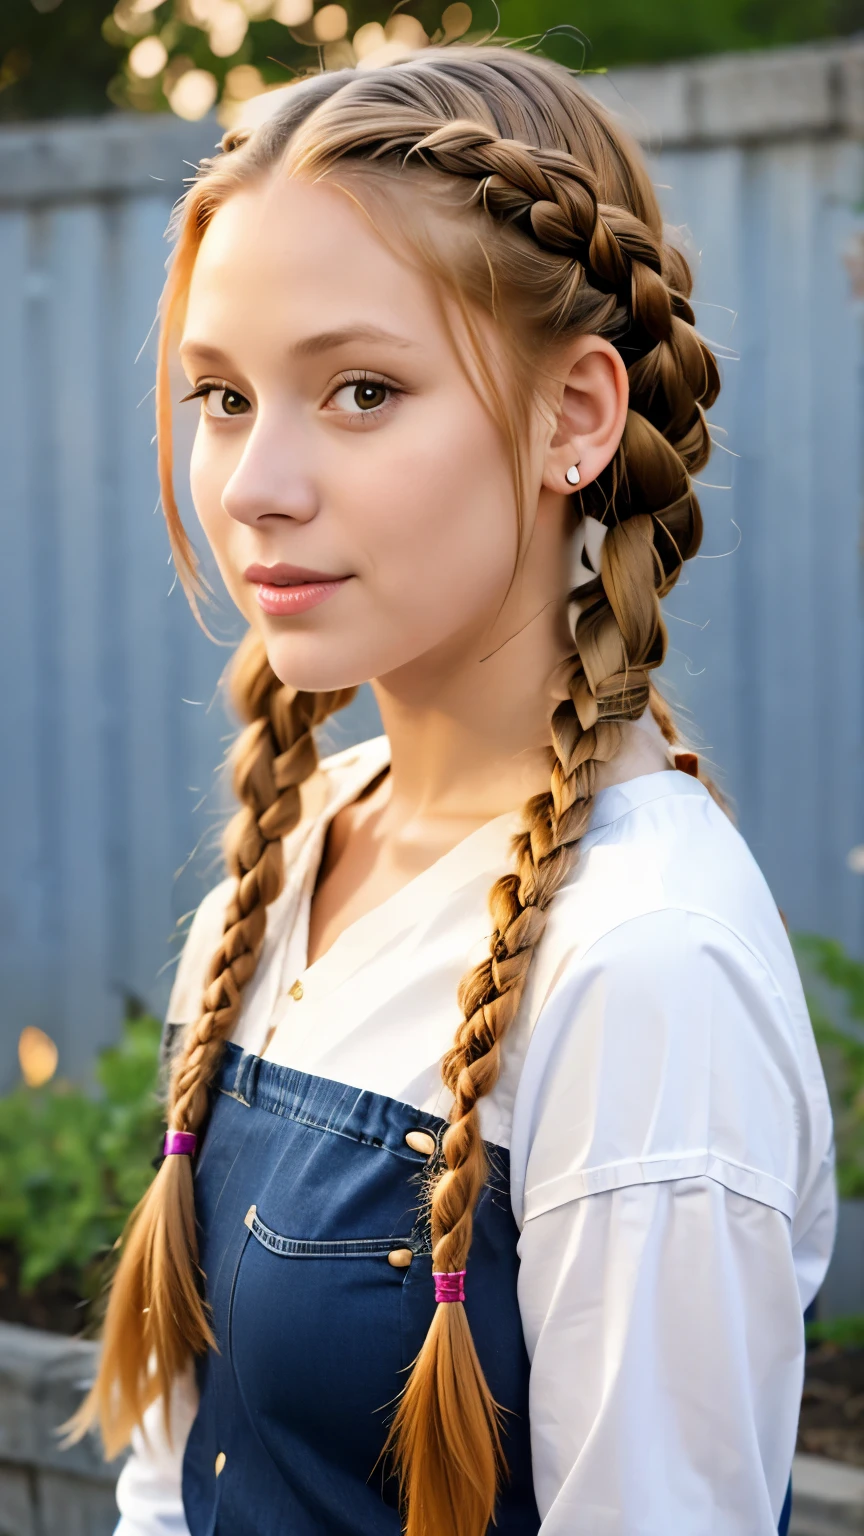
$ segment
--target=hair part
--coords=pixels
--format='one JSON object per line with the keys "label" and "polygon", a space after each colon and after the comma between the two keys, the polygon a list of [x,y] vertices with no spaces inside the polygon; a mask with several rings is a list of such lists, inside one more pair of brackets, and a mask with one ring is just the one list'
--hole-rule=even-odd
{"label": "hair part", "polygon": [[[569,695],[551,714],[548,790],[531,798],[513,848],[514,866],[489,893],[493,928],[490,954],[459,985],[462,1019],[441,1071],[454,1103],[442,1145],[446,1166],[431,1195],[434,1272],[466,1268],[474,1211],[488,1173],[477,1105],[497,1082],[503,1044],[521,1003],[528,971],[556,891],[573,873],[591,814],[598,765],[612,760],[620,745],[622,721],[638,719],[649,706],[667,740],[676,736],[668,709],[651,681],[668,643],[659,605],[701,540],[702,521],[690,476],[706,463],[711,446],[704,414],[720,388],[714,357],[695,331],[688,262],[664,237],[661,213],[640,151],[562,65],[522,51],[486,44],[428,48],[379,69],[338,71],[301,82],[281,109],[253,134],[226,134],[223,154],[203,163],[173,222],[176,249],[162,301],[157,403],[162,497],[177,568],[194,606],[202,583],[172,492],[168,362],[200,241],[217,208],[237,189],[269,174],[330,181],[374,217],[376,230],[450,298],[463,322],[471,371],[509,446],[521,537],[525,430],[532,405],[549,389],[550,363],[572,337],[589,331],[610,339],[627,363],[631,402],[621,443],[606,471],[572,496],[573,514],[605,523],[600,574],[579,590]],[[282,838],[299,816],[298,786],[314,766],[313,727],[347,696],[299,694],[277,683],[258,642],[246,641],[238,654],[233,694],[247,725],[238,745],[235,783],[243,805],[229,828],[226,853],[238,883],[207,983],[200,1020],[188,1032],[172,1078],[170,1124],[197,1131],[206,1116],[209,1088],[261,949],[268,905],[282,885]],[[191,1168],[186,1158],[168,1158],[129,1225],[108,1311],[101,1372],[78,1423],[101,1419],[109,1454],[119,1449],[149,1402],[165,1390],[189,1354],[213,1346],[195,1245]],[[485,1536],[506,1469],[499,1409],[482,1374],[464,1306],[440,1303],[399,1403],[386,1444],[400,1478],[407,1536]],[[506,389],[487,359],[476,318],[482,313],[496,322],[507,370]]]}

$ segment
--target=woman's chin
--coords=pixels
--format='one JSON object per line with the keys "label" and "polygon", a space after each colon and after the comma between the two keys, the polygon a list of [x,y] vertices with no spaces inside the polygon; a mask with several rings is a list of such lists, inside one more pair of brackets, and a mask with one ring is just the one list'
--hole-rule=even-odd
{"label": "woman's chin", "polygon": [[292,639],[271,636],[263,635],[270,665],[274,673],[285,684],[302,692],[330,692],[356,687],[370,679],[375,673],[367,668],[358,647],[324,647],[298,644]]}
{"label": "woman's chin", "polygon": [[442,636],[434,626],[412,626],[403,618],[393,618],[385,628],[379,615],[372,617],[368,628],[360,625],[305,632],[257,622],[255,626],[265,645],[271,668],[281,681],[304,692],[328,692],[355,687],[374,679],[421,677],[428,683],[428,674],[453,670],[453,636]]}

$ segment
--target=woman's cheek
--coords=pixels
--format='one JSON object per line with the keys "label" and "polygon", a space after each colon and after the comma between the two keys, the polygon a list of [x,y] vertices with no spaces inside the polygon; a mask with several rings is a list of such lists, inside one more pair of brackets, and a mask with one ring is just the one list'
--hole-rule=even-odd
{"label": "woman's cheek", "polygon": [[231,466],[220,464],[209,443],[202,443],[203,426],[195,437],[190,463],[190,492],[197,517],[229,595],[240,611],[249,619],[251,590],[231,559],[232,521],[222,506],[222,492],[231,472]]}
{"label": "woman's cheek", "polygon": [[[498,525],[478,529],[473,525],[477,510],[453,494],[447,499],[412,509],[414,515],[393,520],[375,539],[377,558],[372,559],[370,596],[376,599],[375,626],[399,640],[407,656],[437,645],[474,624],[487,622],[500,603],[513,567],[509,542]],[[476,522],[483,523],[482,510]]]}

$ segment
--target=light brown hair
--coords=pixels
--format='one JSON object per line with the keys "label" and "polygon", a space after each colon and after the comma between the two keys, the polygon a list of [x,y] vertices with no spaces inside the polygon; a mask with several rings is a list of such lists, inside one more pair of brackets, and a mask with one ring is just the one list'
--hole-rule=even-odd
{"label": "light brown hair", "polygon": [[[346,191],[407,260],[415,261],[458,306],[486,401],[505,429],[522,527],[522,446],[531,405],[548,385],[550,358],[576,334],[592,331],[612,340],[628,366],[630,406],[620,447],[599,480],[573,495],[573,513],[606,523],[600,576],[581,591],[568,697],[551,715],[550,788],[528,801],[512,869],[496,882],[489,897],[494,928],[489,958],[463,978],[458,997],[464,1017],[441,1069],[454,1103],[443,1145],[446,1166],[432,1195],[433,1270],[465,1269],[471,1242],[473,1213],[488,1172],[476,1105],[498,1078],[502,1043],[520,1005],[528,969],[556,890],[572,872],[591,813],[597,763],[610,761],[620,745],[620,723],[651,709],[668,740],[676,733],[650,677],[667,649],[660,602],[701,540],[701,516],[690,478],[708,459],[710,441],[704,414],[720,387],[713,357],[694,329],[688,262],[666,239],[655,194],[639,150],[565,67],[500,45],[430,47],[387,67],[320,75],[300,83],[273,117],[253,134],[226,134],[222,155],[204,163],[175,218],[176,250],[163,297],[157,399],[162,496],[177,565],[193,604],[201,584],[172,490],[168,364],[198,246],[211,217],[234,189],[267,175],[326,178]],[[202,1130],[212,1079],[263,943],[267,908],[283,880],[282,839],[299,817],[299,785],[315,769],[314,727],[351,694],[299,694],[276,680],[259,641],[247,636],[233,665],[232,698],[247,724],[236,750],[235,786],[242,805],[227,832],[228,862],[238,882],[206,981],[201,1017],[187,1032],[172,1077],[168,1123],[179,1130]],[[109,1455],[119,1450],[150,1401],[164,1394],[189,1356],[213,1345],[197,1260],[191,1160],[168,1157],[127,1228],[107,1314],[100,1374],[77,1422],[100,1420]],[[498,1408],[488,1391],[461,1303],[439,1305],[400,1402],[387,1443],[399,1471],[408,1536],[484,1536],[505,1469]],[[479,312],[495,318],[510,368],[505,389],[488,367],[475,320]]]}

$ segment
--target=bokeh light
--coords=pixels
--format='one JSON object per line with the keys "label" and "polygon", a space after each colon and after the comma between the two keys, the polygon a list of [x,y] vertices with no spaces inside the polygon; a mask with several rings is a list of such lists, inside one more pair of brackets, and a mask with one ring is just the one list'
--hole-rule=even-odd
{"label": "bokeh light", "polygon": [[218,82],[211,72],[196,68],[192,68],[184,71],[174,85],[167,92],[169,103],[176,116],[192,121],[202,118],[212,108],[218,93]]}
{"label": "bokeh light", "polygon": [[441,20],[445,41],[449,41],[465,34],[471,26],[472,18],[471,8],[461,0],[456,0],[456,3],[448,5],[442,14]]}
{"label": "bokeh light", "polygon": [[131,36],[143,36],[150,31],[152,23],[152,13],[148,11],[144,12],[139,9],[134,0],[118,0],[113,11],[113,19],[119,29]]}
{"label": "bokeh light", "polygon": [[168,52],[160,38],[152,35],[143,38],[131,49],[128,60],[130,69],[134,75],[141,79],[152,79],[164,69],[168,60]]}
{"label": "bokeh light", "polygon": [[25,1082],[29,1087],[38,1088],[47,1083],[55,1074],[58,1062],[58,1050],[56,1044],[46,1032],[34,1026],[26,1026],[21,1032],[18,1043],[18,1055],[21,1071]]}
{"label": "bokeh light", "polygon": [[235,0],[222,0],[210,21],[209,42],[212,53],[218,57],[231,57],[241,48],[248,29],[249,19],[243,7]]}
{"label": "bokeh light", "polygon": [[298,26],[303,24],[311,18],[313,13],[313,0],[276,0],[272,13],[272,18],[285,26]]}
{"label": "bokeh light", "polygon": [[370,54],[382,45],[385,41],[384,27],[378,22],[373,21],[362,25],[354,34],[352,41],[356,57],[360,59]]}
{"label": "bokeh light", "polygon": [[344,7],[338,4],[326,4],[313,17],[313,29],[316,39],[322,43],[338,41],[345,36],[348,26],[348,16]]}
{"label": "bokeh light", "polygon": [[429,42],[429,38],[422,24],[416,17],[403,14],[397,14],[389,18],[384,28],[386,39],[390,42],[398,42],[408,48],[418,48],[426,46]]}
{"label": "bokeh light", "polygon": [[259,69],[251,65],[242,64],[234,67],[227,72],[225,80],[225,89],[228,95],[236,101],[245,101],[263,91],[265,87],[265,83]]}

